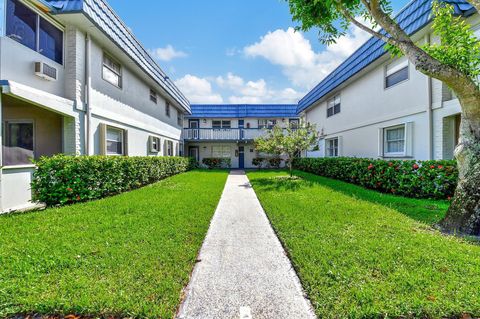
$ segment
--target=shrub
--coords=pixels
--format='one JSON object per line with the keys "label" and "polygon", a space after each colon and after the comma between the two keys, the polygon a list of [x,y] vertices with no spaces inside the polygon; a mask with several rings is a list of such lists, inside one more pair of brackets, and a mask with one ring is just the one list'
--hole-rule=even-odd
{"label": "shrub", "polygon": [[280,168],[282,161],[282,159],[278,157],[268,158],[268,163],[269,167],[277,169]]}
{"label": "shrub", "polygon": [[218,168],[230,168],[231,166],[231,159],[229,158],[204,158],[202,161],[203,164],[207,166],[207,168],[211,169]]}
{"label": "shrub", "polygon": [[252,161],[252,165],[257,167],[260,168],[264,167],[266,162],[266,158],[258,157],[257,158],[253,158]]}
{"label": "shrub", "polygon": [[38,168],[34,174],[32,183],[33,199],[45,203],[49,206],[61,205],[97,199],[135,189],[158,181],[170,176],[187,171],[194,167],[194,160],[190,158],[176,157],[132,157],[110,156],[80,156],[76,157],[61,155],[50,157],[43,157],[35,162]]}
{"label": "shrub", "polygon": [[447,198],[453,196],[458,179],[458,174],[456,161],[445,161],[385,160],[379,160],[359,158],[298,158],[294,160],[294,168],[318,175],[336,179],[363,186],[367,188],[408,197],[421,198]]}

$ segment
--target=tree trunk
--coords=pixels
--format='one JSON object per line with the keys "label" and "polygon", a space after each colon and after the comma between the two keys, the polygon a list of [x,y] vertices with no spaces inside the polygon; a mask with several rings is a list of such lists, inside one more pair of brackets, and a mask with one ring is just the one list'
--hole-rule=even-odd
{"label": "tree trunk", "polygon": [[[455,152],[458,163],[459,175],[459,180],[453,201],[448,211],[446,216],[440,223],[441,229],[446,232],[465,235],[480,236],[480,138],[471,128],[478,126],[478,123],[470,123],[468,119],[462,118],[461,138],[460,143]],[[480,113],[480,106],[478,108]]]}

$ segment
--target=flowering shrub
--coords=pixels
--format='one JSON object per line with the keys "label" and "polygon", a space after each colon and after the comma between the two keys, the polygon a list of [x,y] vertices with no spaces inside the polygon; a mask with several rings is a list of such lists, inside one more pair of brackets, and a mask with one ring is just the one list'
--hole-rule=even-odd
{"label": "flowering shrub", "polygon": [[202,161],[203,164],[207,166],[207,168],[211,169],[218,168],[230,168],[231,166],[231,159],[229,158],[204,158]]}
{"label": "flowering shrub", "polygon": [[421,161],[409,160],[405,161],[395,160],[379,160],[359,158],[298,158],[294,160],[294,167],[297,169],[319,175],[344,181],[383,192],[395,194],[408,197],[421,198],[448,198],[453,196],[456,186],[458,178],[457,166],[455,161]]}
{"label": "flowering shrub", "polygon": [[280,168],[281,165],[283,160],[282,159],[278,157],[264,158],[259,157],[253,159],[252,162],[253,165],[259,168]]}
{"label": "flowering shrub", "polygon": [[38,168],[34,174],[32,183],[33,199],[45,203],[49,206],[61,205],[97,199],[135,189],[158,181],[170,176],[181,173],[193,168],[195,161],[189,158],[177,157],[132,157],[110,156],[81,156],[77,157],[61,155],[50,157],[43,157],[35,162]]}

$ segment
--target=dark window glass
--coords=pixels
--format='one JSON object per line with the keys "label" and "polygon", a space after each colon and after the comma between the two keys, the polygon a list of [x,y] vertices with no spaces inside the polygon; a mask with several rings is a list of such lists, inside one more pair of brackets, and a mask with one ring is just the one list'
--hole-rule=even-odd
{"label": "dark window glass", "polygon": [[388,88],[392,86],[408,79],[408,66],[386,77],[386,88]]}
{"label": "dark window glass", "polygon": [[20,43],[32,49],[32,50],[36,50],[36,40],[37,18],[37,14],[36,14],[25,6],[17,1],[13,0],[8,0],[7,7],[7,12],[6,35],[11,38]]}
{"label": "dark window glass", "polygon": [[327,117],[329,117],[333,115],[333,108],[328,108],[327,111]]}
{"label": "dark window glass", "polygon": [[166,112],[166,116],[169,117],[170,117],[171,114],[170,109],[170,104],[168,103],[167,102],[165,110]]}
{"label": "dark window glass", "polygon": [[338,104],[334,106],[334,114],[336,114],[340,113],[340,110],[341,106],[342,105]]}
{"label": "dark window glass", "polygon": [[10,165],[14,165],[31,164],[31,159],[34,158],[34,134],[33,123],[12,123],[6,122],[5,127],[5,140],[3,150],[3,164],[7,166]]}
{"label": "dark window glass", "polygon": [[58,29],[48,22],[42,18],[40,18],[39,46],[39,53],[61,64],[63,63],[63,33]]}

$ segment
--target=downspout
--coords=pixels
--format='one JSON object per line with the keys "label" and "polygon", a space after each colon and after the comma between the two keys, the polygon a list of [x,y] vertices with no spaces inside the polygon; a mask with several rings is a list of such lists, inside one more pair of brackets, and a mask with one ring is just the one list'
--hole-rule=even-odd
{"label": "downspout", "polygon": [[91,99],[91,64],[90,66],[91,58],[91,39],[89,34],[87,32],[85,39],[85,98],[86,120],[85,118],[86,134],[85,139],[86,147],[85,151],[86,155],[92,155],[91,146],[91,107],[90,103]]}
{"label": "downspout", "polygon": [[[434,159],[434,151],[433,147],[434,143],[433,138],[433,82],[432,77],[428,76],[427,79],[428,101],[427,112],[428,130],[427,134],[428,138],[428,143],[429,159],[432,160]],[[426,40],[427,44],[431,44],[431,39],[430,34],[426,34]]]}

